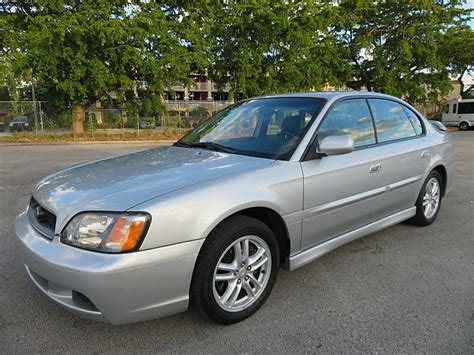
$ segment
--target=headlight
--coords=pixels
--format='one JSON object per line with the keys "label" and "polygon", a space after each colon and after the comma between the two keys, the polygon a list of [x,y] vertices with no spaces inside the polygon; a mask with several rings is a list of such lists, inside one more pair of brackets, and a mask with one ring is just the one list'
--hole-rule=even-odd
{"label": "headlight", "polygon": [[91,250],[110,253],[116,253],[135,250],[137,249],[147,230],[151,219],[150,215],[145,213],[106,213],[93,212],[78,214],[71,220],[61,234],[60,238],[61,242],[78,247]]}

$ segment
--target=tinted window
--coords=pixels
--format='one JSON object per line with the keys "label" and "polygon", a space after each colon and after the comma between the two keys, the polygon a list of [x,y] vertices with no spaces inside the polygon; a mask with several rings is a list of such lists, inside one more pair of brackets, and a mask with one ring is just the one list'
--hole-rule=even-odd
{"label": "tinted window", "polygon": [[352,135],[355,147],[360,147],[376,143],[374,130],[372,121],[368,107],[364,99],[351,99],[336,104],[324,118],[318,129],[318,138],[320,143],[325,137],[332,135]]}
{"label": "tinted window", "polygon": [[407,107],[403,106],[403,108],[414,129],[416,134],[420,136],[423,132],[423,127],[421,121],[417,115],[410,109]]}
{"label": "tinted window", "polygon": [[453,104],[453,109],[452,113],[456,113],[457,111],[457,104]]}
{"label": "tinted window", "polygon": [[325,104],[326,100],[317,98],[282,98],[272,99],[257,99],[241,102],[231,106],[219,112],[197,127],[180,141],[182,146],[186,145],[192,147],[192,143],[217,143],[233,149],[238,154],[279,159],[288,159],[291,155],[305,133],[311,120]]}
{"label": "tinted window", "polygon": [[372,110],[377,131],[378,141],[380,142],[384,142],[416,136],[415,131],[403,109],[398,103],[389,100],[379,99],[368,99]]}
{"label": "tinted window", "polygon": [[458,114],[473,114],[474,112],[474,102],[470,102],[466,103],[459,103]]}

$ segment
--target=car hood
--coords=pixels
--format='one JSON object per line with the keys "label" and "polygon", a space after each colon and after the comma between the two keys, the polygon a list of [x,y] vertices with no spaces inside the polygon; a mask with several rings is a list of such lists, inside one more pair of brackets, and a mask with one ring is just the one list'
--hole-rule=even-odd
{"label": "car hood", "polygon": [[152,149],[130,154],[113,157],[79,165],[63,170],[44,179],[38,184],[33,194],[35,200],[44,207],[57,215],[57,228],[62,227],[71,217],[79,212],[99,210],[106,211],[124,211],[145,201],[197,183],[261,166],[273,162],[272,160],[233,154],[229,154],[200,149],[173,147],[159,147]]}

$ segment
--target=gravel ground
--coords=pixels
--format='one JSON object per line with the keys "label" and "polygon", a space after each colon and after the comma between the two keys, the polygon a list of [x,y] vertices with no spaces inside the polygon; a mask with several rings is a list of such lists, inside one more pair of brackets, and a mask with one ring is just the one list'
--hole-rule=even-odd
{"label": "gravel ground", "polygon": [[123,353],[127,352],[272,353],[295,353],[299,352],[334,353],[376,352],[391,353],[474,353],[474,132],[454,132],[457,162],[455,188],[445,199],[437,221],[429,227],[421,228],[404,223],[346,245],[307,266],[292,273],[282,271],[271,296],[259,312],[249,319],[233,326],[223,327],[208,323],[188,312],[148,322],[123,326],[116,326],[85,320],[70,313],[47,299],[30,281],[15,253],[12,239],[14,218],[26,205],[35,183],[47,174],[76,163],[115,154],[145,149],[146,145],[135,144],[119,145],[0,146],[0,353],[21,352]]}

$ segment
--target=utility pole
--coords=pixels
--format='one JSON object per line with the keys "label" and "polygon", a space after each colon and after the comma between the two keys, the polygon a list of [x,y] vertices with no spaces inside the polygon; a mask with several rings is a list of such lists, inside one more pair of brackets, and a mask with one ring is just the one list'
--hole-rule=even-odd
{"label": "utility pole", "polygon": [[38,102],[39,106],[40,123],[41,129],[41,135],[44,136],[44,132],[43,117],[42,112],[41,101]]}
{"label": "utility pole", "polygon": [[38,119],[37,114],[36,99],[34,83],[34,79],[32,77],[31,80],[32,94],[33,106],[34,114],[35,130],[35,134],[38,135]]}

